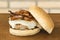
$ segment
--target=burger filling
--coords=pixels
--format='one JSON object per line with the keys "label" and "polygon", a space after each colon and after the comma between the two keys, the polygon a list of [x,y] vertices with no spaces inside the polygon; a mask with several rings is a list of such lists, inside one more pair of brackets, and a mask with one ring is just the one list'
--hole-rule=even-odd
{"label": "burger filling", "polygon": [[16,29],[23,30],[30,29],[39,28],[37,27],[41,28],[39,24],[36,22],[34,18],[31,14],[31,13],[25,10],[22,10],[18,11],[14,13],[10,11],[9,12],[11,13],[9,19],[9,23],[11,27],[11,28]]}

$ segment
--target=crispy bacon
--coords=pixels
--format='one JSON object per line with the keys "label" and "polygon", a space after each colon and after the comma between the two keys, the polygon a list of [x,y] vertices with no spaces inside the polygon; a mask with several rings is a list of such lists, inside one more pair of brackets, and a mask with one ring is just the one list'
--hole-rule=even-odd
{"label": "crispy bacon", "polygon": [[19,11],[18,11],[14,13],[10,11],[11,14],[13,14],[9,16],[11,16],[11,20],[15,20],[20,19],[29,21],[34,18],[31,16],[33,15],[29,14],[31,13],[25,10],[21,10]]}

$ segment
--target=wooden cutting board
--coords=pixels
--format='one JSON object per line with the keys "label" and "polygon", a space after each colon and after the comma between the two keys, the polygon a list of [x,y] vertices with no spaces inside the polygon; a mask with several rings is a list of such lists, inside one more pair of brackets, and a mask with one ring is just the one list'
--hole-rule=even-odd
{"label": "wooden cutting board", "polygon": [[9,33],[9,27],[8,20],[9,14],[0,14],[0,40],[60,40],[60,14],[56,13],[56,15],[54,12],[53,14],[49,14],[52,18],[54,22],[55,26],[54,30],[53,30],[52,34],[49,35],[48,33],[43,30],[40,30],[42,31],[37,34],[32,36],[23,37],[20,37],[14,36]]}

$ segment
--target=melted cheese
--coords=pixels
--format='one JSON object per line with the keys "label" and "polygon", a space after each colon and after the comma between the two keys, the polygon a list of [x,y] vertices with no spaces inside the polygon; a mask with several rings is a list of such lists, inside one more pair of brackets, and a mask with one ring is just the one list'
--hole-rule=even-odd
{"label": "melted cheese", "polygon": [[15,28],[16,23],[17,24],[21,24],[27,26],[29,29],[34,28],[35,28],[36,24],[36,22],[35,21],[31,21],[19,20],[15,20],[13,21],[9,20],[9,24],[10,24],[12,28]]}

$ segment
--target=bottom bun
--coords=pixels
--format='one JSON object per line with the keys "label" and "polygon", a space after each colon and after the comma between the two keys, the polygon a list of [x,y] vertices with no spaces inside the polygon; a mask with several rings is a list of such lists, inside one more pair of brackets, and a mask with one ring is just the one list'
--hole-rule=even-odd
{"label": "bottom bun", "polygon": [[10,34],[18,36],[26,36],[33,35],[37,34],[40,30],[39,28],[36,28],[32,30],[17,30],[10,28],[9,30]]}

